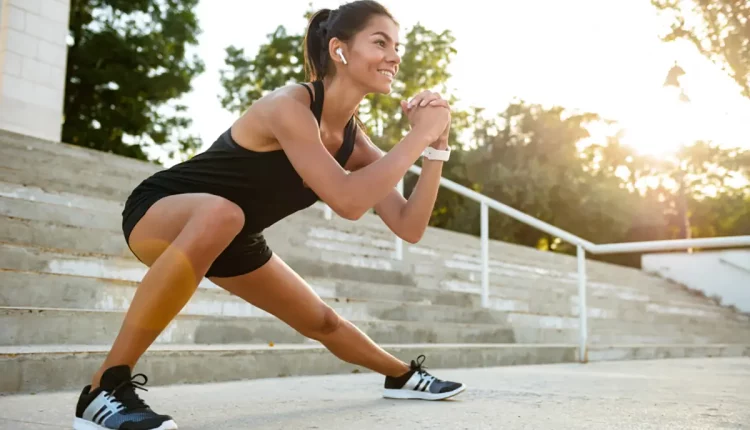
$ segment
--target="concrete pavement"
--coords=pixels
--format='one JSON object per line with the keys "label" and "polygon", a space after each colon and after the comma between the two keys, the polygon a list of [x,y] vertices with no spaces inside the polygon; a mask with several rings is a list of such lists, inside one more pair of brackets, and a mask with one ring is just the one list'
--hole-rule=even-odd
{"label": "concrete pavement", "polygon": [[[466,382],[468,390],[452,400],[438,402],[386,400],[379,396],[383,378],[373,373],[316,377],[277,378],[223,383],[153,387],[147,392],[138,391],[157,411],[172,414],[182,429],[259,429],[278,430],[311,429],[657,429],[750,429],[750,358],[699,358],[638,361],[607,362],[467,369],[435,370],[435,376]],[[70,429],[77,392],[66,392],[0,397],[0,430]]]}

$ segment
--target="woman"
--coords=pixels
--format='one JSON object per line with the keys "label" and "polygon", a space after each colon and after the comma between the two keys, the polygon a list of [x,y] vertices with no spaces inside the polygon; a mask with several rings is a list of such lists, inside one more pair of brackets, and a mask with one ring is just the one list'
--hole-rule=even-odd
{"label": "woman", "polygon": [[[388,94],[399,65],[397,24],[386,9],[375,1],[354,1],[332,11],[322,10],[311,19],[305,39],[305,60],[311,83],[284,86],[256,101],[207,151],[145,180],[130,194],[123,212],[123,232],[132,251],[149,269],[135,294],[120,331],[103,365],[80,395],[73,427],[77,429],[176,429],[171,416],[154,413],[134,391],[145,383],[130,375],[138,359],[189,300],[203,277],[279,318],[304,335],[320,342],[339,358],[385,375],[384,397],[439,400],[463,392],[464,385],[437,379],[421,369],[421,358],[408,365],[389,354],[323,302],[306,283],[268,248],[261,232],[280,219],[322,200],[344,219],[356,220],[373,206],[390,229],[409,243],[418,241],[426,228],[437,194],[442,165],[448,154],[447,137],[450,121],[449,105],[437,95],[426,91],[401,106],[413,127],[406,137],[385,155],[371,143],[354,120],[357,107],[368,93]],[[409,168],[424,152],[423,172],[408,202],[394,188]]]}

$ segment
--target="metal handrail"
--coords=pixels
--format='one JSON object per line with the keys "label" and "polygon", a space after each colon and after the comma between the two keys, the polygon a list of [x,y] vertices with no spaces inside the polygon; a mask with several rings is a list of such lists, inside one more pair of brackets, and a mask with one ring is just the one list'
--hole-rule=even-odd
{"label": "metal handrail", "polygon": [[[579,345],[579,361],[587,362],[587,339],[586,268],[585,262],[586,252],[594,254],[607,254],[699,248],[722,248],[750,246],[750,236],[740,236],[688,239],[665,240],[606,244],[595,244],[580,237],[538,219],[448,179],[441,177],[439,185],[480,203],[480,226],[482,287],[481,298],[483,307],[489,307],[489,238],[488,207],[544,232],[577,246],[577,260],[580,328]],[[403,240],[395,236],[395,258],[401,260],[403,256]],[[408,169],[419,176],[423,170],[414,164]],[[332,215],[330,208],[326,206],[326,218],[330,219]],[[403,195],[403,180],[398,184],[398,189]]]}
{"label": "metal handrail", "polygon": [[[603,244],[595,244],[571,233],[549,224],[480,193],[445,178],[441,178],[440,185],[464,196],[483,204],[528,225],[555,236],[569,243],[583,247],[585,251],[595,254],[609,254],[634,252],[657,251],[694,248],[741,247],[750,245],[750,236],[738,236],[705,238],[664,240]],[[416,174],[421,174],[421,168],[415,165],[410,167],[409,171]]]}
{"label": "metal handrail", "polygon": [[750,269],[746,267],[740,265],[734,262],[728,260],[724,258],[719,258],[719,262],[723,264],[725,264],[738,270],[750,274]]}

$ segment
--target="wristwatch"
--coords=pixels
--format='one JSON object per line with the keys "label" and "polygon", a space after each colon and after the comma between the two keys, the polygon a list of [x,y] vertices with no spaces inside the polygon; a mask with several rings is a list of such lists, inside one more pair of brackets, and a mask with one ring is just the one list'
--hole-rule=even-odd
{"label": "wristwatch", "polygon": [[450,147],[447,147],[446,150],[439,150],[429,146],[423,151],[422,156],[430,160],[447,161],[449,160],[451,149],[450,151]]}

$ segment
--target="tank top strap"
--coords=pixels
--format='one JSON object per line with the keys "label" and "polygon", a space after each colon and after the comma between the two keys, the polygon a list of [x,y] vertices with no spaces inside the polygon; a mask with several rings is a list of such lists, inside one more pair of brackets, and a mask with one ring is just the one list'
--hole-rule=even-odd
{"label": "tank top strap", "polygon": [[353,152],[356,140],[357,130],[358,126],[355,117],[353,116],[348,123],[346,128],[342,145],[336,154],[336,159],[343,168]]}
{"label": "tank top strap", "polygon": [[324,99],[324,86],[322,80],[317,80],[312,82],[313,86],[315,90],[315,95],[313,104],[311,108],[319,124],[321,121]]}
{"label": "tank top strap", "polygon": [[299,83],[299,85],[303,86],[307,91],[310,97],[310,108],[320,126],[321,121],[324,93],[323,95],[324,89],[321,81],[313,81],[312,83],[315,90],[315,95],[306,83]]}
{"label": "tank top strap", "polygon": [[[343,168],[353,152],[356,139],[357,127],[357,123],[354,115],[347,124],[342,145],[335,155],[335,158]],[[301,83],[307,90],[310,95],[311,99],[310,107],[319,125],[321,122],[324,97],[324,86],[322,80],[314,80],[312,84],[315,91],[314,96],[312,91],[307,84]]]}
{"label": "tank top strap", "polygon": [[314,101],[314,95],[312,91],[306,83],[299,83],[300,86],[304,87],[307,91],[310,97],[310,108],[312,109]]}

